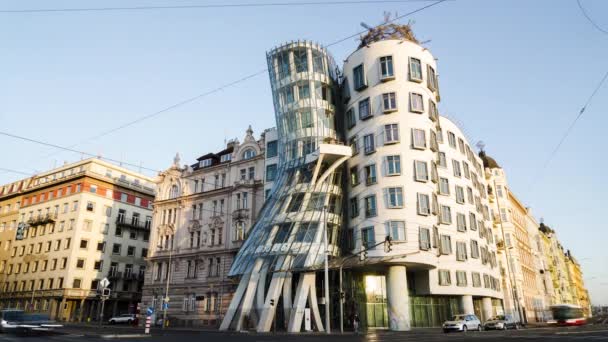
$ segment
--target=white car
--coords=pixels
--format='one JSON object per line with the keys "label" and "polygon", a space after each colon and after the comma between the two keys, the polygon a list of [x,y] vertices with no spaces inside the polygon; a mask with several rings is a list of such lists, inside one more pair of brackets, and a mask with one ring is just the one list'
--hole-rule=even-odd
{"label": "white car", "polygon": [[108,324],[121,324],[119,323],[133,324],[137,319],[135,314],[123,314],[118,316],[110,318],[108,322],[110,323]]}
{"label": "white car", "polygon": [[442,326],[444,333],[447,333],[451,331],[460,331],[464,332],[473,330],[480,331],[482,330],[482,325],[480,320],[474,315],[455,315],[449,320],[444,322]]}

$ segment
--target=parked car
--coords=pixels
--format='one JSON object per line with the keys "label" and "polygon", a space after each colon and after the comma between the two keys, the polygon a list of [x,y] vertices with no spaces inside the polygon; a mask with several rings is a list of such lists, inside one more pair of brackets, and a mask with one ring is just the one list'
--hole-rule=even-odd
{"label": "parked car", "polygon": [[113,317],[108,320],[109,324],[137,324],[137,316],[134,314],[121,314],[121,315]]}
{"label": "parked car", "polygon": [[492,330],[494,329],[499,330],[515,329],[519,329],[519,323],[515,321],[513,317],[509,315],[498,315],[491,318],[485,322],[484,327],[485,329]]}
{"label": "parked car", "polygon": [[481,331],[482,327],[481,321],[474,315],[455,315],[449,320],[444,322],[442,327],[445,334],[451,331],[460,331],[465,332],[470,330],[474,330]]}

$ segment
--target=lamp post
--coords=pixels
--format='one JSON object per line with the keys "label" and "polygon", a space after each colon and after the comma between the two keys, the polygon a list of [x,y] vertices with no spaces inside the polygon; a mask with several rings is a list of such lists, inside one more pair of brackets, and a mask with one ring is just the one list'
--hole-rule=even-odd
{"label": "lamp post", "polygon": [[328,256],[329,252],[328,247],[328,238],[327,233],[328,235],[327,222],[327,206],[323,206],[324,222],[324,245],[325,251],[324,268],[325,268],[324,272],[325,294],[324,293],[325,299],[325,317],[326,333],[330,335],[330,320],[329,297],[329,291],[328,260]]}
{"label": "lamp post", "polygon": [[174,238],[174,234],[170,236],[169,251],[169,256],[167,272],[166,286],[165,291],[165,295],[163,299],[163,314],[162,329],[165,329],[166,325],[167,312],[168,308],[169,298],[169,285],[171,277],[171,270],[172,254]]}
{"label": "lamp post", "polygon": [[[501,234],[503,239],[503,244],[505,247],[505,252],[507,259],[507,271],[509,274],[509,280],[511,281],[513,294],[513,299],[518,316],[520,324],[522,324],[522,315],[517,288],[517,284],[514,280],[513,270],[511,270],[511,257],[509,251],[511,247],[506,246],[506,241],[501,210],[500,202],[498,198],[498,194],[496,194],[496,201],[498,210],[498,214],[500,219]],[[498,192],[497,191],[496,180],[493,181],[494,187],[494,191]]]}

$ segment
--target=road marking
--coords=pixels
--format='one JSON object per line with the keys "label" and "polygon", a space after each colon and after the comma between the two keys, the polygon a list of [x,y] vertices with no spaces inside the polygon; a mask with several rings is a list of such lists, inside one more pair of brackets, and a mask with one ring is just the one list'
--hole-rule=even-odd
{"label": "road marking", "polygon": [[557,335],[561,335],[578,334],[592,334],[597,333],[608,332],[608,330],[589,330],[587,331],[574,331],[558,332],[554,333]]}

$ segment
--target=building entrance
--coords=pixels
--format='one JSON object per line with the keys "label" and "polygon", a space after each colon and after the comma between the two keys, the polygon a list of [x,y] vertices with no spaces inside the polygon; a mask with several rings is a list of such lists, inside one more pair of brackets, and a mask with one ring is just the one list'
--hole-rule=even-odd
{"label": "building entrance", "polygon": [[366,310],[367,326],[369,328],[388,328],[387,298],[386,293],[386,281],[385,276],[375,276],[369,275],[365,277]]}

